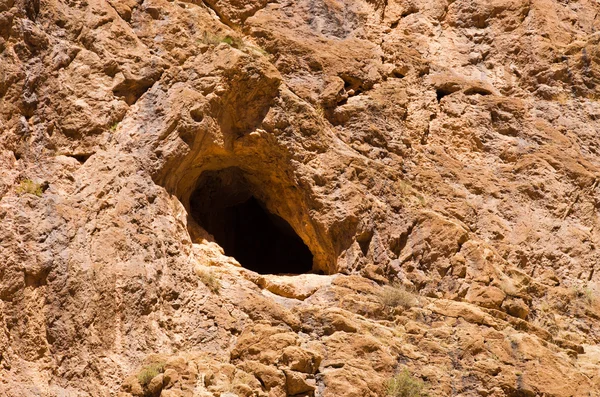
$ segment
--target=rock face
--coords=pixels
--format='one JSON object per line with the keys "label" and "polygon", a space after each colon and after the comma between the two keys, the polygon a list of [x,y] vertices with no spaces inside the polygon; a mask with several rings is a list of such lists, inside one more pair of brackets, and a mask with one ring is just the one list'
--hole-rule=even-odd
{"label": "rock face", "polygon": [[597,1],[519,0],[365,0],[185,1],[149,0],[0,0],[0,396],[150,396],[173,397],[212,396],[386,396],[385,381],[405,369],[425,383],[429,396],[600,396],[600,272],[598,268],[600,180],[600,5]]}

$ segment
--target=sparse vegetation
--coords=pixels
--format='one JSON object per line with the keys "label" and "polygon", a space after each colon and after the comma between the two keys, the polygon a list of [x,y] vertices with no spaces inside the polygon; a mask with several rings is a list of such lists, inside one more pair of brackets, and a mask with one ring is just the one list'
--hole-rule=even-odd
{"label": "sparse vegetation", "polygon": [[117,130],[119,123],[120,122],[116,122],[112,124],[109,129],[113,132]]}
{"label": "sparse vegetation", "polygon": [[559,93],[554,95],[552,99],[562,105],[566,105],[571,99],[571,95],[567,93],[563,92],[561,92]]}
{"label": "sparse vegetation", "polygon": [[43,189],[41,184],[35,182],[30,179],[25,179],[20,182],[16,189],[16,193],[19,195],[26,194],[32,194],[41,197],[43,193]]}
{"label": "sparse vegetation", "polygon": [[593,290],[590,286],[586,284],[587,285],[579,285],[572,287],[572,294],[577,298],[582,299],[585,303],[589,305],[593,305],[596,301],[597,297]]}
{"label": "sparse vegetation", "polygon": [[165,362],[158,362],[156,363],[152,363],[143,367],[139,373],[137,377],[140,384],[144,387],[148,386],[151,380],[159,374],[164,372]]}
{"label": "sparse vegetation", "polygon": [[229,45],[230,46],[239,49],[243,49],[241,48],[245,47],[244,42],[240,38],[228,35],[227,35],[219,39],[220,43],[224,43]]}
{"label": "sparse vegetation", "polygon": [[583,296],[586,301],[589,305],[593,305],[595,301],[596,298],[594,293],[592,289],[588,287],[587,287],[583,289]]}
{"label": "sparse vegetation", "polygon": [[426,200],[424,196],[418,191],[413,187],[411,183],[405,180],[400,179],[396,183],[397,190],[401,193],[402,197],[414,197],[418,201],[419,205],[424,206],[426,205]]}
{"label": "sparse vegetation", "polygon": [[200,41],[205,44],[210,45],[217,45],[221,43],[225,43],[235,48],[241,49],[244,45],[243,41],[239,38],[229,35],[222,36],[210,34],[209,32],[204,32]]}
{"label": "sparse vegetation", "polygon": [[235,36],[229,35],[222,36],[216,35],[211,34],[207,32],[203,32],[202,38],[198,42],[208,45],[211,45],[215,46],[223,43],[227,44],[232,47],[240,50],[248,52],[248,51],[255,52],[263,56],[267,56],[270,54],[260,47],[245,43],[241,38]]}
{"label": "sparse vegetation", "polygon": [[388,397],[423,397],[427,396],[425,383],[422,380],[412,377],[406,368],[398,374],[386,382],[386,392]]}
{"label": "sparse vegetation", "polygon": [[249,50],[250,51],[255,52],[262,56],[267,57],[270,55],[269,52],[262,48],[258,46],[251,45],[245,44],[245,48]]}
{"label": "sparse vegetation", "polygon": [[221,287],[221,282],[212,272],[208,270],[196,269],[196,273],[204,285],[205,284],[213,293],[218,294]]}
{"label": "sparse vegetation", "polygon": [[555,311],[563,311],[567,309],[560,300],[552,301],[544,300],[534,305],[535,309],[532,316],[528,320],[532,325],[547,331],[551,334],[554,335],[558,334],[559,330],[553,313]]}
{"label": "sparse vegetation", "polygon": [[322,105],[318,104],[315,107],[315,111],[317,118],[323,122],[327,121],[326,120],[326,117],[325,110]]}
{"label": "sparse vegetation", "polygon": [[550,312],[552,308],[549,303],[548,301],[542,301],[538,306],[539,311],[546,313]]}
{"label": "sparse vegetation", "polygon": [[399,283],[393,283],[383,287],[380,293],[380,300],[386,311],[391,312],[395,311],[398,307],[405,310],[417,305],[418,301],[415,295]]}
{"label": "sparse vegetation", "polygon": [[423,195],[419,194],[417,194],[416,197],[419,202],[419,203],[421,206],[425,206],[426,202],[426,201]]}

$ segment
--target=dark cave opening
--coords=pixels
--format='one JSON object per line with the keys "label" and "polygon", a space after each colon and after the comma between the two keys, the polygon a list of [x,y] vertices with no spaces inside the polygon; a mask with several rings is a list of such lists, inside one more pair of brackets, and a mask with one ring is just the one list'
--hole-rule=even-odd
{"label": "dark cave opening", "polygon": [[313,264],[313,255],[306,245],[286,220],[268,211],[265,205],[253,196],[251,187],[240,168],[228,168],[217,171],[206,171],[200,177],[195,190],[190,199],[191,215],[197,223],[213,236],[215,240],[224,250],[226,255],[234,257],[243,267],[261,274],[299,274],[311,272]]}

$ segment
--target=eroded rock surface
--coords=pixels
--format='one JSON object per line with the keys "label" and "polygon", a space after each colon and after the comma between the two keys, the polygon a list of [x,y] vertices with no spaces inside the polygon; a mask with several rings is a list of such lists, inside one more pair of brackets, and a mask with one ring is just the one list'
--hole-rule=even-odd
{"label": "eroded rock surface", "polygon": [[[596,1],[516,0],[271,1],[63,0],[0,0],[0,396],[20,396],[225,396],[385,396],[385,381],[403,369],[426,382],[430,396],[600,396],[600,272],[598,268],[600,151],[599,141],[600,5]],[[218,202],[229,209],[252,197],[258,203],[254,210],[281,232],[302,240],[312,255],[311,274],[289,275],[285,261],[269,263],[273,274],[256,274],[225,250],[193,210]],[[250,212],[215,217],[230,230]],[[391,300],[383,286],[390,284],[415,296]],[[198,182],[211,172],[221,176],[223,186]]]}

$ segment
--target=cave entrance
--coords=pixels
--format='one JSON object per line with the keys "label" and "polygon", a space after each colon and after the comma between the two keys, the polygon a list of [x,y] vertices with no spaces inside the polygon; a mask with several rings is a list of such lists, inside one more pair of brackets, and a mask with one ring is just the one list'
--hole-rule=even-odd
{"label": "cave entrance", "polygon": [[311,272],[313,264],[313,256],[310,250],[286,220],[270,212],[265,205],[254,196],[252,187],[241,169],[234,167],[216,171],[205,171],[200,177],[194,191],[190,197],[190,205],[191,215],[197,223],[213,236],[216,242],[223,248],[226,255],[234,257],[243,267],[261,274],[298,274]]}

